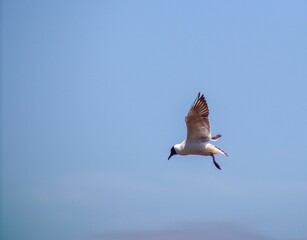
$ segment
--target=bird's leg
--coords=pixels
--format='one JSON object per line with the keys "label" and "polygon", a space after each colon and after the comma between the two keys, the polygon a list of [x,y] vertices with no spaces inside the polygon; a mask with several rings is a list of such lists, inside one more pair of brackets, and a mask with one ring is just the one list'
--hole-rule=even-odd
{"label": "bird's leg", "polygon": [[220,134],[218,134],[210,138],[213,140],[217,140],[221,137],[223,136]]}
{"label": "bird's leg", "polygon": [[211,154],[213,161],[214,165],[220,170],[221,170],[221,168],[219,164],[215,161],[215,157],[214,154]]}

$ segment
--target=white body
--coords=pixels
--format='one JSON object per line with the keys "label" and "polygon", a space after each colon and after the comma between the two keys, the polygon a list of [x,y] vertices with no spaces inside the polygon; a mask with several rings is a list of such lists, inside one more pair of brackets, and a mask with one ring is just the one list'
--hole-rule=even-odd
{"label": "white body", "polygon": [[223,151],[208,142],[186,142],[186,140],[185,139],[182,143],[174,145],[174,147],[176,151],[177,154],[184,155],[194,154],[195,155],[200,155],[209,156],[213,154],[220,154],[228,156]]}

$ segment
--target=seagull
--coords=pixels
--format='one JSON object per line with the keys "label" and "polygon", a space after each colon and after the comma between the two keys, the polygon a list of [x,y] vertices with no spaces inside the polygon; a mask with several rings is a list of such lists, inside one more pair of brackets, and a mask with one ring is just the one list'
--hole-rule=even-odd
{"label": "seagull", "polygon": [[208,142],[213,141],[217,141],[221,136],[221,134],[218,134],[212,137],[211,134],[209,118],[209,111],[207,103],[203,94],[198,93],[198,94],[187,115],[185,119],[186,124],[187,128],[187,135],[186,140],[178,144],[175,144],[170,150],[170,154],[168,160],[174,155],[178,154],[181,155],[189,155],[191,154],[196,155],[211,156],[214,164],[220,171],[221,169],[220,165],[216,162],[214,154],[220,154],[228,156],[228,154],[216,146]]}

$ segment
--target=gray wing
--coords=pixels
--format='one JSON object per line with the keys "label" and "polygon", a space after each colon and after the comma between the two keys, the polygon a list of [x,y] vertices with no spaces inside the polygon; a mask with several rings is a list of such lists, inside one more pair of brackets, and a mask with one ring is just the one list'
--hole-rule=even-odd
{"label": "gray wing", "polygon": [[187,127],[187,141],[207,141],[211,140],[211,136],[210,125],[208,115],[209,117],[209,111],[206,100],[205,101],[204,95],[200,95],[200,93],[198,93],[198,95],[190,109],[185,119]]}

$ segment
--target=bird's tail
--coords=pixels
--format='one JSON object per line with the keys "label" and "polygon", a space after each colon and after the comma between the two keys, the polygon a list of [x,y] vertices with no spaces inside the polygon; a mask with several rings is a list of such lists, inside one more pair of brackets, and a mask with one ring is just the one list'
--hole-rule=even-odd
{"label": "bird's tail", "polygon": [[214,154],[221,154],[227,156],[229,155],[224,151],[216,146],[215,145],[216,150],[215,148],[216,153]]}

